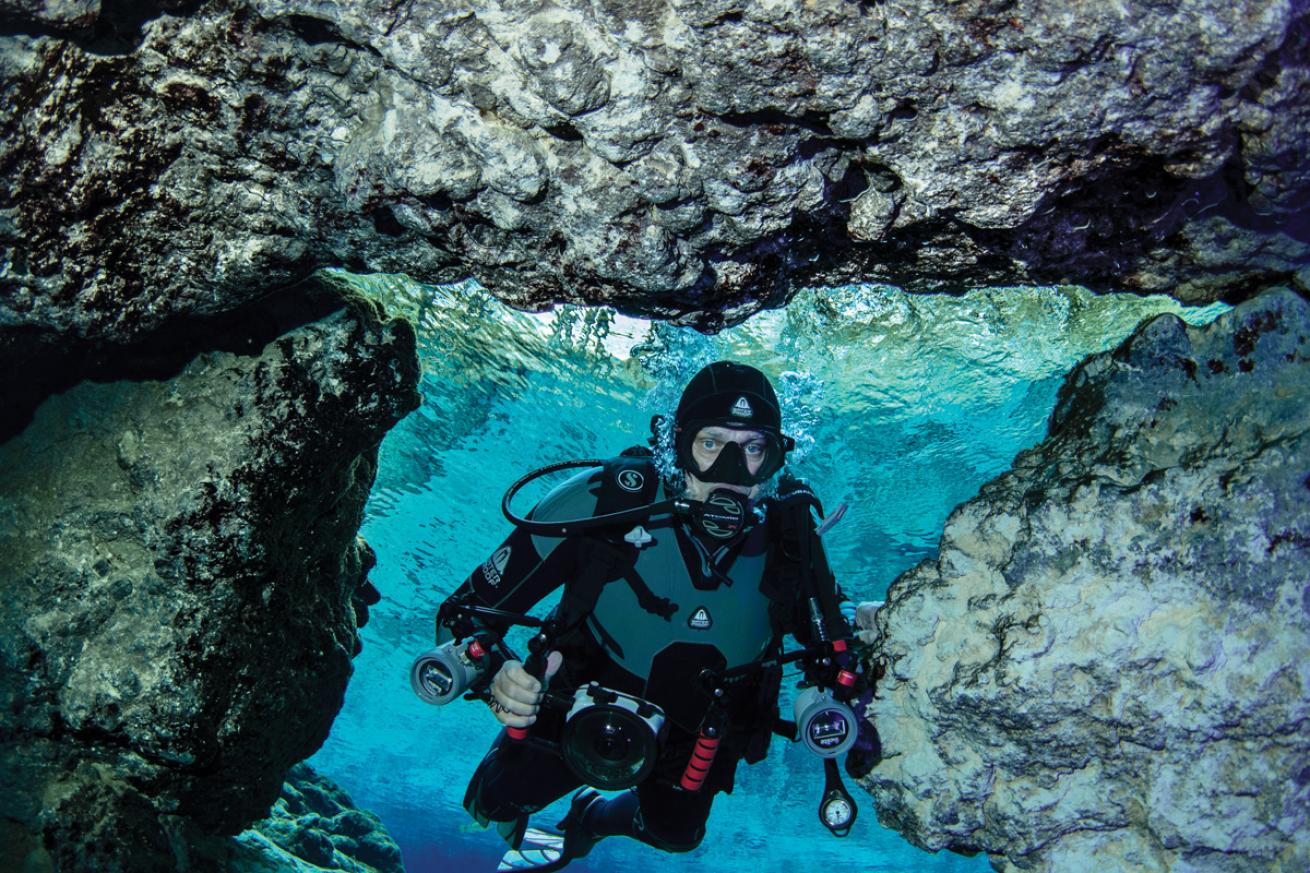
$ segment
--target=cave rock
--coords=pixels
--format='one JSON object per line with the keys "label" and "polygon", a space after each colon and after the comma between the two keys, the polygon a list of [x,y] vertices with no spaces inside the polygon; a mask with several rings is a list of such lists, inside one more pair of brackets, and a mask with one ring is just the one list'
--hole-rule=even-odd
{"label": "cave rock", "polygon": [[[341,294],[329,281],[244,312],[234,335],[211,323],[186,338],[180,361],[161,352],[153,373],[141,373],[141,358],[101,361],[100,381],[83,381],[44,400],[23,430],[0,447],[0,725],[0,823],[5,837],[0,869],[51,860],[60,871],[172,871],[178,855],[208,835],[234,834],[268,812],[290,767],[318,749],[340,707],[368,605],[377,598],[366,576],[376,559],[357,534],[383,433],[418,403],[415,338],[409,322],[385,319],[373,302]],[[265,336],[244,332],[251,323],[262,324]]]}
{"label": "cave rock", "polygon": [[1170,314],[1147,321],[1117,349],[1089,358],[1071,372],[1062,386],[1046,439],[950,515],[938,555],[898,578],[873,623],[889,671],[873,707],[887,757],[865,782],[877,800],[879,818],[923,847],[990,852],[998,869],[1057,871],[1091,869],[1209,872],[1310,870],[1310,483],[1310,303],[1293,292],[1276,289],[1232,310],[1206,327],[1189,327]]}
{"label": "cave rock", "polygon": [[915,291],[1054,282],[1175,295],[1188,302],[1241,298],[1274,283],[1310,284],[1310,11],[1303,2],[1201,0],[1164,4],[1054,4],[1025,0],[763,3],[667,0],[492,0],[474,5],[310,0],[140,0],[103,6],[96,0],[3,0],[0,69],[0,329],[19,332],[26,347],[137,340],[179,315],[224,311],[322,266],[404,273],[426,282],[476,278],[504,301],[531,308],[562,300],[611,303],[631,311],[716,327],[783,300],[801,284],[883,280]]}

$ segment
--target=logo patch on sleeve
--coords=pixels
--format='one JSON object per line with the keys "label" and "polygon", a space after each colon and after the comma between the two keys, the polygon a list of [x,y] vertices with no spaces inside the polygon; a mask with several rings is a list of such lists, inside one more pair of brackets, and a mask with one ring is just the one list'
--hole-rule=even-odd
{"label": "logo patch on sleeve", "polygon": [[505,546],[498,550],[482,565],[481,569],[488,584],[494,587],[499,585],[511,554],[511,547]]}
{"label": "logo patch on sleeve", "polygon": [[688,620],[688,626],[693,629],[700,630],[709,630],[713,623],[711,615],[705,607],[701,606],[694,611]]}

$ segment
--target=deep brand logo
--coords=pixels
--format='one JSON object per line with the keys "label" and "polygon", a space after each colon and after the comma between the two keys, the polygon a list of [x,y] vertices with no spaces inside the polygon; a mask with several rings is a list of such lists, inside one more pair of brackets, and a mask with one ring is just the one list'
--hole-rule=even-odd
{"label": "deep brand logo", "polygon": [[705,607],[701,606],[694,611],[688,621],[688,626],[693,629],[702,630],[709,630],[712,626],[712,617]]}
{"label": "deep brand logo", "polygon": [[739,396],[732,408],[733,414],[748,418],[753,416],[753,410],[748,400],[745,396]]}
{"label": "deep brand logo", "polygon": [[498,550],[483,564],[481,569],[488,583],[494,587],[500,584],[511,553],[511,547],[505,546]]}
{"label": "deep brand logo", "polygon": [[624,470],[617,475],[617,482],[620,487],[626,491],[634,493],[640,492],[644,486],[644,478],[641,473],[634,470]]}

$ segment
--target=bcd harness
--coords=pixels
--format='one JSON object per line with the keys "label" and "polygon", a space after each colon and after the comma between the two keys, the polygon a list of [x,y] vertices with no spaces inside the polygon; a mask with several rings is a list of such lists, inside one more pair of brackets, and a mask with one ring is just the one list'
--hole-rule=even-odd
{"label": "bcd harness", "polygon": [[[835,635],[843,628],[836,583],[816,534],[812,509],[823,515],[821,503],[806,483],[784,476],[776,495],[768,499],[765,513],[767,557],[759,592],[768,600],[769,621],[775,638],[771,648],[780,648],[783,633],[790,632],[805,644],[827,641],[813,638],[815,628],[831,628]],[[625,525],[587,534],[588,554],[556,612],[561,626],[571,628],[580,625],[591,614],[606,585],[626,583],[640,608],[669,622],[681,605],[654,593],[637,570],[643,524]],[[603,463],[594,511],[598,517],[654,503],[661,482],[650,450],[636,445]],[[748,535],[743,533],[711,554],[710,567],[731,565]],[[809,601],[816,601],[822,616],[812,615]],[[606,643],[620,651],[616,640],[606,639]]]}

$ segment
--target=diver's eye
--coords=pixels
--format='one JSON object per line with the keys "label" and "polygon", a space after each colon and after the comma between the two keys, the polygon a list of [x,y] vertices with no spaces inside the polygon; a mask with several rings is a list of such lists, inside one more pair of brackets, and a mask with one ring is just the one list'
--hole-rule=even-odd
{"label": "diver's eye", "polygon": [[760,443],[750,443],[745,446],[745,453],[749,456],[759,456],[763,454],[765,449],[764,445]]}
{"label": "diver's eye", "polygon": [[703,449],[707,451],[712,451],[716,449],[718,445],[717,440],[710,438],[705,438],[700,440],[700,444]]}

